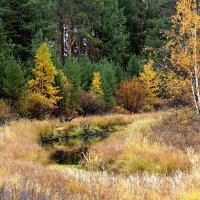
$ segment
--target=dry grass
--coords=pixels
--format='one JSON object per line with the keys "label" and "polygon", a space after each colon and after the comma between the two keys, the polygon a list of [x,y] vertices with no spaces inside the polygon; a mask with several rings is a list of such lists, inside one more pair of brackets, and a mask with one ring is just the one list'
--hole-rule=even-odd
{"label": "dry grass", "polygon": [[17,122],[13,122],[10,127],[5,127],[2,131],[2,137],[0,143],[0,149],[1,147],[0,155],[4,154],[8,157],[15,159],[17,159],[29,161],[42,163],[44,164],[48,162],[48,154],[39,144],[39,140],[40,140],[39,136],[38,131],[45,129],[45,130],[50,129],[51,129],[52,125],[51,122],[44,121],[42,122],[36,121],[32,122],[28,121],[24,120],[26,121]]}
{"label": "dry grass", "polygon": [[[158,125],[163,123],[163,119],[170,113],[159,113],[140,115],[137,120],[137,115],[133,123],[123,130],[111,136],[105,140],[97,143],[91,146],[90,151],[88,157],[91,157],[90,154],[97,154],[94,156],[94,160],[98,158],[103,164],[108,171],[122,172],[127,174],[134,173],[141,171],[145,171],[157,173],[172,173],[178,170],[184,171],[189,170],[190,166],[190,162],[186,152],[180,150],[174,147],[165,145],[158,140],[150,141],[152,140],[147,139],[152,136],[153,128]],[[99,168],[97,160],[93,163],[93,159],[90,159],[90,163],[85,163],[91,168],[95,169],[95,166],[91,166],[91,164],[97,163],[97,169]]]}
{"label": "dry grass", "polygon": [[152,141],[159,140],[166,144],[166,145],[175,147],[179,149],[184,150],[191,147],[193,149],[197,152],[200,152],[200,130],[199,121],[196,117],[196,113],[193,110],[189,109],[186,109],[182,110],[177,111],[179,112],[174,112],[170,113],[170,115],[164,117],[163,120],[162,124],[157,125],[155,126],[153,131],[153,135],[150,135],[149,139]]}
{"label": "dry grass", "polygon": [[[133,123],[123,130],[111,136],[104,141],[95,144],[90,150],[96,150],[95,154],[88,158],[91,162],[102,163],[111,159],[113,163],[110,164],[116,171],[118,166],[124,170],[127,174],[108,174],[107,172],[78,170],[71,168],[52,168],[48,166],[48,153],[38,145],[40,131],[46,132],[53,131],[56,127],[58,122],[52,121],[45,121],[41,122],[37,121],[30,122],[30,121],[13,122],[10,127],[0,128],[0,132],[4,132],[0,140],[0,199],[4,200],[19,199],[75,199],[116,200],[120,199],[129,200],[199,200],[200,189],[200,170],[198,153],[190,149],[186,152],[166,144],[161,145],[160,141],[154,140],[150,140],[149,138],[155,125],[163,123],[163,115],[168,115],[168,112],[162,113],[158,113],[132,116]],[[170,174],[157,174],[151,172],[156,171],[147,168],[148,172],[133,173],[135,170],[134,167],[135,160],[131,157],[136,154],[140,163],[151,162],[154,169],[154,164],[168,166],[174,172]],[[180,168],[190,163],[190,169]],[[93,119],[82,119],[86,123]],[[80,123],[80,119],[76,119],[76,123]],[[104,124],[102,116],[100,122]],[[113,117],[109,116],[106,121]],[[170,164],[165,164],[170,161]]]}
{"label": "dry grass", "polygon": [[124,125],[131,123],[135,117],[134,115],[126,115],[118,114],[115,114],[111,115],[99,116],[83,117],[75,118],[74,120],[69,123],[66,123],[64,126],[62,123],[57,126],[61,127],[66,130],[70,129],[70,127],[79,126],[79,127],[84,126],[96,127],[104,129],[107,129],[113,126],[117,126]]}

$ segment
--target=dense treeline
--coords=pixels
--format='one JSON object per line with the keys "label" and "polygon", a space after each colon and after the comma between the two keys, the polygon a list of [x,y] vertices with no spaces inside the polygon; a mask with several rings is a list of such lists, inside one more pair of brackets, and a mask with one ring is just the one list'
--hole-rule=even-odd
{"label": "dense treeline", "polygon": [[[171,17],[175,12],[176,0],[60,0],[42,1],[20,0],[16,1],[6,0],[0,0],[0,97],[11,106],[11,111],[24,116],[37,117],[52,114],[56,115],[65,114],[71,115],[80,114],[91,114],[109,111],[113,109],[121,112],[125,112],[120,106],[132,112],[137,112],[141,110],[150,110],[166,104],[165,99],[170,99],[170,105],[177,105],[177,99],[182,101],[181,104],[187,104],[191,97],[184,97],[189,94],[184,87],[182,93],[175,82],[177,74],[169,72],[164,66],[170,62],[166,58],[169,54],[165,47],[169,39],[168,34],[172,27]],[[2,103],[1,107],[5,107],[6,103]]]}

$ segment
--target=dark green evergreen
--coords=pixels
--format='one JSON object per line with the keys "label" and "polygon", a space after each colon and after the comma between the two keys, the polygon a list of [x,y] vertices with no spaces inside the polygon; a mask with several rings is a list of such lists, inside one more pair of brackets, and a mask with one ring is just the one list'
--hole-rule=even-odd
{"label": "dark green evergreen", "polygon": [[21,97],[25,89],[25,81],[22,70],[20,64],[14,58],[10,58],[10,59],[6,64],[5,74],[3,82],[3,88],[5,95],[8,99],[17,100]]}
{"label": "dark green evergreen", "polygon": [[140,56],[138,56],[135,54],[133,55],[132,56],[128,64],[128,74],[130,77],[131,78],[134,76],[138,77],[140,73],[142,70],[142,62]]}
{"label": "dark green evergreen", "polygon": [[0,17],[3,21],[3,25],[5,29],[8,39],[12,41],[13,44],[15,44],[13,54],[14,52],[15,57],[19,57],[22,61],[26,61],[30,58],[31,54],[31,43],[34,36],[39,29],[42,29],[49,37],[53,34],[55,34],[54,21],[49,17],[52,17],[52,11],[54,7],[53,3],[51,1],[43,0],[44,1],[37,0],[33,1],[29,0],[19,0],[15,1],[11,0],[0,0]]}

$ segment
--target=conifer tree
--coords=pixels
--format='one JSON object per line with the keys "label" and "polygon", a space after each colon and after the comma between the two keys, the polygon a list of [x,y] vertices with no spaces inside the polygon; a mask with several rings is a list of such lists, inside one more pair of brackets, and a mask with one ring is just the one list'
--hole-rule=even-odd
{"label": "conifer tree", "polygon": [[15,101],[17,101],[20,97],[22,94],[24,89],[25,81],[22,70],[20,65],[17,61],[12,58],[5,64],[7,65],[5,71],[5,73],[3,83],[3,89],[6,96],[6,97]]}
{"label": "conifer tree", "polygon": [[101,87],[101,77],[99,72],[95,72],[93,73],[92,88],[92,92],[98,96],[102,96],[104,93]]}
{"label": "conifer tree", "polygon": [[142,65],[141,60],[135,53],[131,58],[128,64],[128,71],[131,77],[134,76],[138,77],[141,71],[141,63]]}
{"label": "conifer tree", "polygon": [[3,81],[5,77],[5,72],[6,66],[10,65],[14,61],[11,55],[13,49],[13,45],[9,42],[7,37],[7,33],[4,28],[1,18],[0,19],[0,97],[4,97],[5,95],[3,87]]}
{"label": "conifer tree", "polygon": [[100,71],[102,84],[102,89],[104,93],[103,98],[103,100],[108,104],[106,105],[110,107],[115,102],[114,97],[114,92],[116,89],[119,83],[118,82],[119,78],[117,76],[117,68],[113,63],[108,61],[109,60],[104,60],[102,63],[98,64],[98,70]]}
{"label": "conifer tree", "polygon": [[144,86],[147,99],[147,102],[150,104],[155,102],[155,98],[157,97],[159,90],[159,79],[158,74],[153,68],[154,61],[152,60],[150,60],[144,67],[144,71],[141,73],[139,78],[142,82],[143,86]]}
{"label": "conifer tree", "polygon": [[62,70],[58,70],[58,72],[55,79],[56,85],[57,86],[59,87],[59,91],[57,95],[61,98],[58,103],[58,108],[59,114],[64,114],[66,111],[68,104],[67,106],[69,99],[70,95],[71,85],[69,81],[65,75],[64,74]]}
{"label": "conifer tree", "polygon": [[54,109],[57,103],[57,101],[61,98],[57,96],[58,92],[58,88],[54,86],[55,82],[55,77],[57,73],[57,71],[53,64],[52,60],[51,59],[51,54],[48,47],[47,43],[42,43],[36,54],[36,65],[34,70],[33,68],[33,73],[35,77],[35,79],[29,81],[29,86],[32,93],[32,94],[36,94],[41,96],[47,103],[49,107],[49,108]]}

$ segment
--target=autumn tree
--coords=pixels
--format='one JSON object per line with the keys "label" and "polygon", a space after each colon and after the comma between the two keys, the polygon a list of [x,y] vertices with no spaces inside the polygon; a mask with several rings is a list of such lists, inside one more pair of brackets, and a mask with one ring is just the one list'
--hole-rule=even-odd
{"label": "autumn tree", "polygon": [[198,9],[197,0],[178,0],[176,10],[176,15],[172,17],[173,29],[170,35],[171,39],[167,46],[169,49],[171,54],[169,59],[174,67],[174,71],[180,75],[178,76],[182,76],[186,79],[189,78],[190,80],[191,89],[197,114],[200,117],[200,103],[199,80],[199,66],[200,54],[199,56],[200,48],[200,40],[199,36],[200,24],[200,17],[198,13]]}
{"label": "autumn tree", "polygon": [[151,60],[146,64],[144,65],[144,69],[142,73],[140,75],[139,79],[141,80],[142,84],[143,85],[145,89],[146,99],[147,102],[146,103],[150,104],[150,105],[155,103],[157,95],[158,95],[159,89],[159,81],[158,74],[153,68],[154,61],[152,60]]}
{"label": "autumn tree", "polygon": [[54,86],[55,84],[55,77],[57,73],[57,71],[53,64],[51,60],[51,54],[48,47],[47,43],[42,43],[36,54],[36,65],[34,69],[33,68],[33,73],[35,77],[35,79],[29,81],[30,94],[29,97],[32,100],[36,101],[37,105],[41,103],[41,111],[44,110],[49,110],[47,109],[53,110],[56,106],[57,103],[60,98],[57,94],[58,94],[58,88]]}
{"label": "autumn tree", "polygon": [[102,91],[101,81],[101,77],[99,72],[95,72],[93,73],[92,88],[92,92],[96,95],[100,97],[104,94],[103,89]]}
{"label": "autumn tree", "polygon": [[178,75],[171,71],[166,73],[165,73],[167,81],[167,84],[165,85],[166,93],[167,91],[167,96],[166,96],[169,101],[169,105],[173,107],[186,106],[191,105],[192,100],[191,96],[192,97],[190,90],[190,80],[188,79],[184,79],[184,77],[180,76],[176,76]]}

